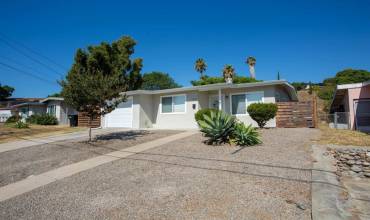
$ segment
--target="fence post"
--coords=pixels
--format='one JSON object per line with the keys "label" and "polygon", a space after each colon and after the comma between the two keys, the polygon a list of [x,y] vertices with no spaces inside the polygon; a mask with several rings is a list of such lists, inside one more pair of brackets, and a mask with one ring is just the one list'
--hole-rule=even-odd
{"label": "fence post", "polygon": [[335,112],[334,115],[334,126],[337,130],[337,118],[338,120],[337,112]]}
{"label": "fence post", "polygon": [[313,101],[312,99],[313,107],[313,127],[316,128],[318,127],[317,109],[317,103],[316,94],[314,93],[312,97]]}

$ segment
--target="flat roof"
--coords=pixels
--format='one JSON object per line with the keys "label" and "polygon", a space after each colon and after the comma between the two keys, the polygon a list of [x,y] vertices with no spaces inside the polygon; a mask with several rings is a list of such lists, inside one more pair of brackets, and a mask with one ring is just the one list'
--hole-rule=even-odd
{"label": "flat roof", "polygon": [[62,101],[65,99],[61,97],[48,97],[39,101],[42,103],[49,101]]}
{"label": "flat roof", "polygon": [[40,106],[44,105],[44,103],[38,102],[24,102],[26,103],[15,104],[17,105],[12,105],[11,108],[25,106]]}
{"label": "flat roof", "polygon": [[271,81],[266,81],[250,83],[242,83],[238,84],[228,83],[220,83],[197,86],[184,87],[171,89],[155,90],[137,90],[129,91],[121,93],[121,94],[132,95],[136,95],[145,94],[150,95],[157,94],[174,93],[178,92],[197,91],[209,91],[223,89],[252,88],[266,86],[280,85],[286,87],[291,96],[292,100],[298,100],[296,92],[293,86],[289,84],[286,80],[269,80]]}
{"label": "flat roof", "polygon": [[368,81],[367,81],[360,83],[347,84],[337,85],[337,90],[346,89],[356,88],[360,88],[365,86],[370,85],[370,80]]}

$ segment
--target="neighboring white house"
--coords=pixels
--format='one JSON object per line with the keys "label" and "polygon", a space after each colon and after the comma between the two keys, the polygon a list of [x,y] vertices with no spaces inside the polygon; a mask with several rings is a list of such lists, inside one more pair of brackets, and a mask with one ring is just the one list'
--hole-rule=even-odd
{"label": "neighboring white house", "polygon": [[0,108],[0,123],[2,123],[6,121],[10,116],[11,118],[12,113],[11,115],[11,108]]}
{"label": "neighboring white house", "polygon": [[45,113],[53,115],[57,118],[58,122],[58,124],[65,125],[69,124],[69,117],[67,116],[73,115],[77,115],[77,111],[76,111],[72,108],[68,107],[64,102],[64,99],[60,97],[49,97],[39,101],[22,103],[11,106],[11,107],[13,114],[18,114],[21,116],[26,118],[32,115],[37,114],[45,114]]}
{"label": "neighboring white house", "polygon": [[[126,92],[127,101],[122,103],[112,112],[102,117],[101,122],[102,127],[150,128],[167,129],[188,129],[197,128],[197,124],[194,118],[194,114],[200,109],[207,108],[217,108],[236,116],[240,120],[248,124],[252,124],[257,127],[256,122],[248,115],[247,110],[248,105],[258,102],[267,103],[273,103],[281,101],[297,101],[297,96],[294,87],[284,80],[267,81],[252,83],[237,84],[223,83],[171,89],[149,91],[147,90],[138,90]],[[273,119],[267,123],[267,127],[276,127],[276,121]]]}

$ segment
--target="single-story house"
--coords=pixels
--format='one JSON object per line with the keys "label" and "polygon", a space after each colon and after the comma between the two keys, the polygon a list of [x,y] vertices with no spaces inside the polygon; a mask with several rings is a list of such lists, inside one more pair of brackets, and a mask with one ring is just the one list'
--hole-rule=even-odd
{"label": "single-story house", "polygon": [[4,122],[12,115],[11,112],[12,109],[8,107],[4,107],[6,108],[0,108],[0,123],[3,123]]}
{"label": "single-story house", "polygon": [[7,119],[13,115],[14,115],[14,110],[12,107],[12,106],[23,103],[30,102],[38,102],[42,99],[38,98],[8,98],[4,100],[1,100],[0,103],[0,123],[2,123],[6,121]]}
{"label": "single-story house", "polygon": [[[295,89],[286,80],[273,80],[260,82],[239,84],[225,83],[211,84],[207,85],[158,90],[151,91],[147,90],[126,91],[127,101],[119,104],[117,108],[110,113],[101,118],[101,127],[108,127],[147,128],[170,129],[188,129],[197,128],[197,124],[194,118],[194,114],[200,109],[209,108],[217,108],[236,116],[240,120],[248,124],[258,125],[248,114],[247,107],[252,103],[260,102],[265,103],[271,103],[291,101],[298,101]],[[276,120],[272,119],[267,123],[267,127],[276,127]]]}
{"label": "single-story house", "polygon": [[65,125],[70,124],[68,116],[73,115],[79,114],[73,108],[69,107],[64,103],[64,99],[60,97],[47,97],[49,98],[42,99],[38,101],[30,102],[26,102],[18,104],[11,106],[13,114],[18,114],[23,117],[26,118],[32,115],[37,114],[50,114],[55,116],[58,120],[58,124]]}
{"label": "single-story house", "polygon": [[347,113],[348,117],[348,122],[350,129],[354,130],[358,130],[370,133],[370,81],[365,81],[367,82],[350,84],[337,85],[337,87],[331,104],[330,111],[332,113]]}

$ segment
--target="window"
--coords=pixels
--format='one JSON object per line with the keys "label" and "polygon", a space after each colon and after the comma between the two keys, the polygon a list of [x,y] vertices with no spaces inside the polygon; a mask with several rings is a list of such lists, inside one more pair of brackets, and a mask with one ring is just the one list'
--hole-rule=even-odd
{"label": "window", "polygon": [[184,113],[185,111],[185,102],[186,96],[184,95],[177,95],[175,96],[171,96],[161,97],[161,113]]}
{"label": "window", "polygon": [[246,98],[245,94],[240,94],[242,95],[232,95],[232,113],[233,115],[240,114],[245,114],[246,112]]}
{"label": "window", "polygon": [[264,92],[249,92],[251,93],[239,94],[231,95],[231,110],[233,115],[243,114],[247,114],[247,109],[250,104],[255,103],[263,102],[263,100]]}
{"label": "window", "polygon": [[51,115],[56,116],[56,105],[49,105],[47,108],[47,113]]}

